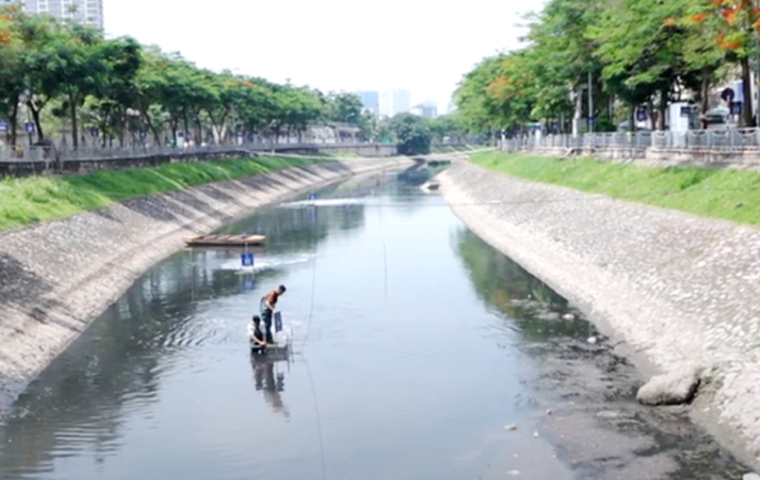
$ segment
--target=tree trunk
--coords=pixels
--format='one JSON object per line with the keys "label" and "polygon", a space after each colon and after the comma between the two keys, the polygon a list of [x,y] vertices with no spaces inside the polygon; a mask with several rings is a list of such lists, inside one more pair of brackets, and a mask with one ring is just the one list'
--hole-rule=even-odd
{"label": "tree trunk", "polygon": [[630,107],[629,114],[629,129],[631,133],[635,133],[636,131],[636,117],[635,113],[638,106],[632,103]]}
{"label": "tree trunk", "polygon": [[154,138],[156,145],[160,147],[161,145],[160,133],[157,128],[153,123],[147,111],[147,108],[141,108],[140,110],[141,116],[143,120],[152,134]]}
{"label": "tree trunk", "polygon": [[572,126],[572,133],[573,137],[577,137],[581,132],[582,107],[583,105],[583,92],[582,85],[579,85],[576,91],[575,108]]}
{"label": "tree trunk", "polygon": [[[185,132],[185,135],[188,135],[190,132],[188,117],[186,111],[183,115],[183,124]],[[195,138],[193,138],[193,142],[197,147],[197,142]]]}
{"label": "tree trunk", "polygon": [[199,116],[196,115],[195,120],[195,130],[196,142],[198,146],[200,146],[204,143],[205,139],[203,137],[203,129]]}
{"label": "tree trunk", "polygon": [[126,109],[117,109],[117,137],[119,144],[119,148],[124,148],[128,126],[128,122],[129,120],[127,116]]}
{"label": "tree trunk", "polygon": [[18,102],[14,102],[12,111],[11,112],[9,120],[9,136],[10,140],[9,143],[11,147],[15,147],[17,143],[17,134],[18,112]]}
{"label": "tree trunk", "polygon": [[749,58],[745,57],[740,60],[742,73],[743,95],[743,108],[742,113],[743,123],[742,127],[746,128],[755,127],[755,121],[752,106],[752,98]]}
{"label": "tree trunk", "polygon": [[710,70],[706,68],[703,72],[701,87],[700,97],[700,113],[705,114],[709,107],[709,89],[711,81],[712,76]]}
{"label": "tree trunk", "polygon": [[68,97],[70,109],[70,117],[72,129],[72,146],[73,150],[77,150],[79,145],[78,133],[77,112],[76,104],[77,99],[75,94],[69,94]]}
{"label": "tree trunk", "polygon": [[663,89],[660,94],[659,114],[658,125],[657,129],[661,131],[665,131],[665,119],[667,110],[668,100],[668,90]]}
{"label": "tree trunk", "polygon": [[41,125],[40,118],[40,109],[35,108],[31,100],[27,101],[27,105],[32,114],[33,120],[35,124],[37,132],[37,136],[40,141],[44,139],[44,133]]}

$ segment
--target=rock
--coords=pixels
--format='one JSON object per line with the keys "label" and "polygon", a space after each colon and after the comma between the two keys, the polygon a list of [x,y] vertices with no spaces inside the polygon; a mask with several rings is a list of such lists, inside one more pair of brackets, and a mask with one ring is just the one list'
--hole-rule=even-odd
{"label": "rock", "polygon": [[597,338],[593,336],[587,339],[587,342],[591,344],[595,344],[597,342]]}
{"label": "rock", "polygon": [[755,473],[748,473],[743,475],[742,480],[760,480],[760,475],[759,475]]}
{"label": "rock", "polygon": [[547,409],[546,412],[547,415],[551,415],[552,414],[552,410],[551,409]]}
{"label": "rock", "polygon": [[517,428],[518,428],[516,424],[510,424],[505,426],[505,429],[511,431],[517,430]]}
{"label": "rock", "polygon": [[575,317],[574,315],[570,313],[567,313],[562,316],[563,321],[564,320],[567,321],[571,321],[575,319]]}
{"label": "rock", "polygon": [[639,390],[636,397],[639,402],[645,405],[671,405],[687,403],[691,401],[696,391],[699,381],[699,373],[698,369],[691,367],[683,367],[666,374],[654,376],[644,385]]}

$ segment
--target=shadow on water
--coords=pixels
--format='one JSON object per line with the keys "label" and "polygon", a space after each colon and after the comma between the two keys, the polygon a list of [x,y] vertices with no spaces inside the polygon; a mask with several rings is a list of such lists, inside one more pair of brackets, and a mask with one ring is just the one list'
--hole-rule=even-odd
{"label": "shadow on water", "polygon": [[[602,335],[561,297],[542,282],[468,231],[459,231],[454,239],[457,251],[479,296],[500,319],[499,327],[519,334],[518,347],[539,366],[524,381],[539,403],[552,411],[542,422],[541,435],[550,439],[557,449],[559,457],[574,469],[580,479],[622,479],[661,478],[685,480],[700,479],[737,479],[748,470],[689,419],[686,407],[651,408],[640,405],[635,401],[636,390],[642,380],[632,364],[615,352]],[[591,336],[597,342],[589,343]]]}

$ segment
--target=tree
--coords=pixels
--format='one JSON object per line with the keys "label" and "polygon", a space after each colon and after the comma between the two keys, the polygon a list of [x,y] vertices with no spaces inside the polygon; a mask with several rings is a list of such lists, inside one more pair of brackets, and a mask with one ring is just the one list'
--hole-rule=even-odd
{"label": "tree", "polygon": [[506,56],[500,55],[487,58],[482,61],[470,72],[464,76],[454,93],[454,99],[457,106],[457,116],[468,131],[473,132],[492,131],[502,123],[499,117],[501,113],[495,100],[486,89],[499,77],[499,69]]}
{"label": "tree", "polygon": [[[739,65],[743,82],[743,92],[744,102],[742,115],[744,126],[756,126],[755,120],[752,109],[751,92],[750,58],[756,57],[760,52],[758,45],[758,32],[760,28],[760,10],[755,3],[748,0],[714,0],[710,1],[690,2],[686,17],[681,19],[683,23],[701,26],[702,34],[708,38],[714,38],[715,44],[724,52],[726,60]],[[708,59],[713,60],[715,56],[714,52],[700,41],[695,53],[708,53]]]}
{"label": "tree", "polygon": [[44,96],[45,100],[40,102],[41,107],[31,109],[39,125],[39,111],[49,99],[58,95],[63,96],[70,115],[73,149],[77,148],[79,143],[77,110],[88,95],[96,95],[104,91],[109,72],[104,45],[99,33],[94,29],[75,23],[56,23],[55,28],[46,39],[45,43],[30,53],[27,64],[39,96]]}
{"label": "tree", "polygon": [[325,112],[325,116],[327,120],[334,122],[357,124],[360,122],[363,105],[360,97],[352,93],[347,93],[343,92],[339,93],[330,92],[326,97]]}
{"label": "tree", "polygon": [[98,113],[98,119],[105,143],[106,135],[110,136],[114,134],[118,137],[120,146],[124,146],[129,110],[137,106],[136,100],[138,95],[137,75],[142,63],[141,46],[133,39],[128,37],[105,41],[102,47],[103,60],[106,64],[108,72],[103,85],[97,96],[96,106]]}
{"label": "tree", "polygon": [[[589,76],[592,81],[592,92],[594,99],[594,111],[590,115],[597,117],[601,108],[608,100],[602,97],[599,78],[602,66],[593,56],[598,44],[588,34],[589,28],[598,23],[605,3],[598,0],[550,0],[539,14],[528,14],[529,32],[526,38],[527,42],[525,62],[534,79],[534,116],[538,118],[562,116],[572,113],[577,122],[582,116],[583,103],[587,96],[583,94],[583,90],[588,84]],[[568,105],[572,93],[575,105]]]}
{"label": "tree", "polygon": [[431,138],[442,144],[447,137],[458,141],[462,141],[464,134],[464,129],[456,117],[451,115],[444,115],[436,118],[427,123],[431,133]]}
{"label": "tree", "polygon": [[27,110],[37,124],[38,140],[44,140],[53,126],[42,123],[48,118],[69,119],[73,149],[79,147],[82,125],[97,125],[103,133],[103,145],[116,139],[122,145],[139,130],[148,130],[158,145],[171,138],[175,143],[180,131],[192,132],[197,144],[209,139],[218,144],[232,141],[241,133],[256,133],[276,140],[283,131],[300,135],[311,125],[326,120],[370,127],[370,120],[362,114],[361,102],[356,95],[344,93],[326,95],[307,86],[279,85],[261,78],[236,75],[229,71],[215,72],[199,68],[176,52],[166,53],[154,46],[143,47],[131,38],[105,39],[99,31],[71,20],[58,20],[48,15],[25,15],[20,6],[15,4],[0,6],[0,117],[10,119],[9,142],[14,145],[19,111]]}
{"label": "tree", "polygon": [[430,146],[431,136],[430,131],[423,118],[407,113],[399,113],[390,120],[390,127],[398,142],[398,152],[405,155],[426,154],[430,152]]}
{"label": "tree", "polygon": [[[520,49],[485,58],[463,77],[453,96],[458,108],[456,115],[470,133],[491,132],[503,129],[516,133],[523,131],[527,123],[542,122],[553,132],[555,123],[564,132],[565,119],[571,117],[580,120],[584,112],[596,119],[595,130],[615,129],[615,106],[621,101],[629,106],[628,115],[631,121],[636,107],[645,104],[653,111],[655,102],[663,120],[668,102],[682,99],[684,92],[693,92],[703,111],[707,109],[709,89],[735,64],[744,78],[744,97],[750,98],[749,59],[759,53],[757,36],[760,29],[760,10],[747,0],[619,0],[611,4],[597,0],[549,0],[541,12],[528,16],[528,32]],[[754,125],[749,102],[745,102],[744,125]],[[579,131],[580,124],[574,122],[573,131]],[[666,128],[662,120],[658,128]]]}

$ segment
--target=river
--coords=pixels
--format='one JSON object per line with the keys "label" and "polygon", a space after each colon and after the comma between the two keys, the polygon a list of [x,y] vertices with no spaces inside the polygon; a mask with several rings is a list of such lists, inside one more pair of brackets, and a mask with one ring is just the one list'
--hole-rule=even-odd
{"label": "river", "polygon": [[[634,400],[637,373],[564,299],[465,229],[439,194],[423,192],[418,186],[431,172],[424,171],[359,178],[321,190],[312,206],[302,199],[269,208],[226,228],[225,232],[264,233],[268,245],[254,250],[254,272],[242,269],[239,250],[184,249],[150,270],[32,383],[0,426],[0,477],[4,479],[378,479],[617,478],[719,479],[740,478],[745,469],[691,422],[682,408],[654,409],[638,406]],[[294,335],[293,355],[282,361],[255,360],[250,354],[245,329],[263,294],[281,283],[289,288],[278,305]]]}

